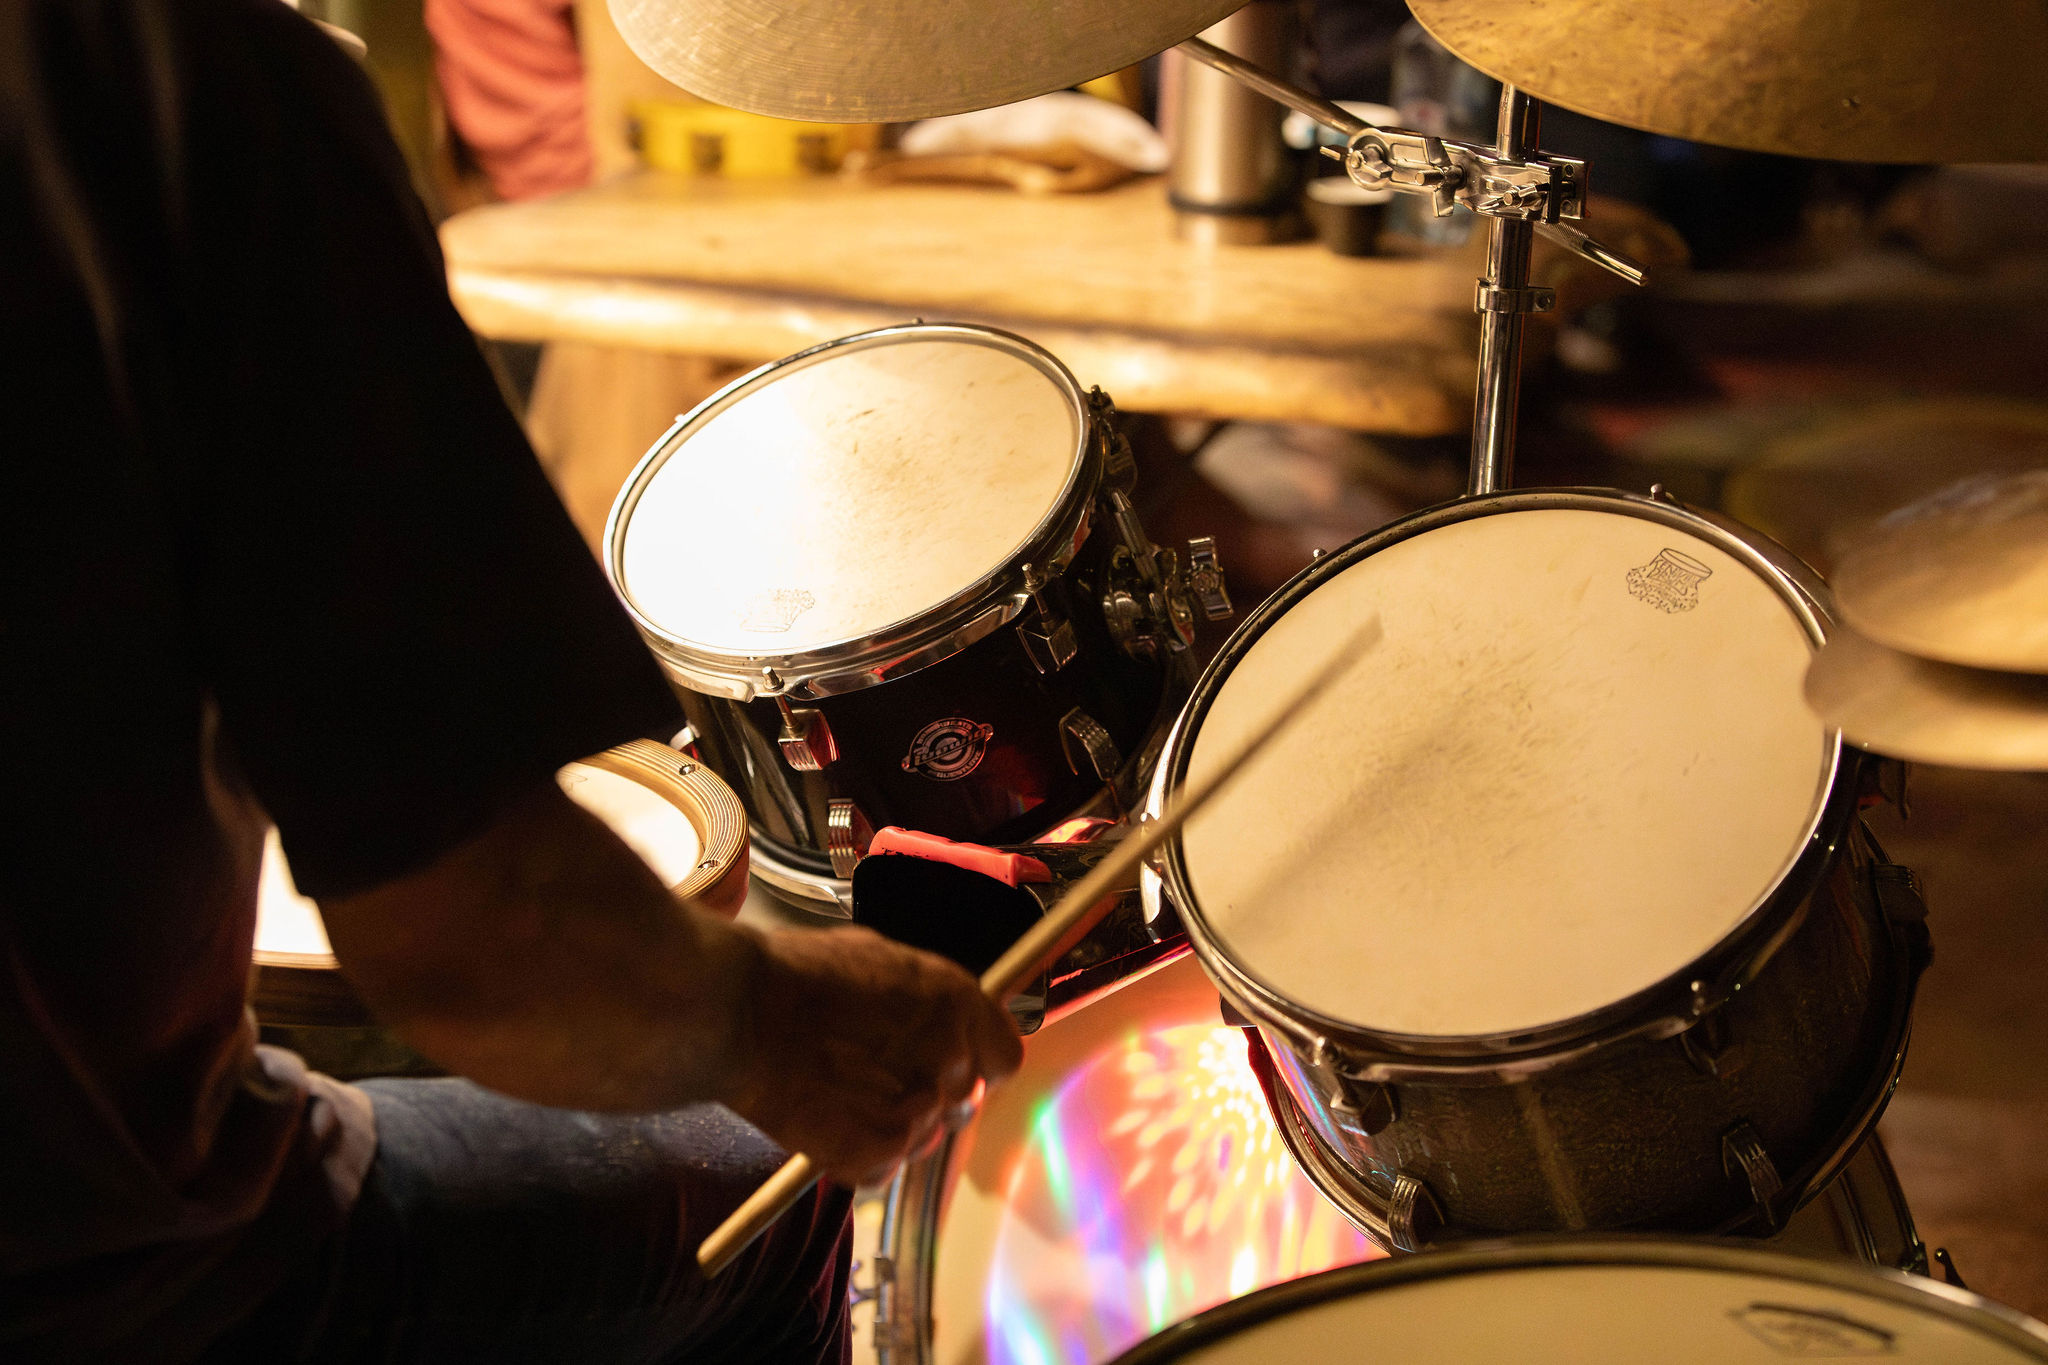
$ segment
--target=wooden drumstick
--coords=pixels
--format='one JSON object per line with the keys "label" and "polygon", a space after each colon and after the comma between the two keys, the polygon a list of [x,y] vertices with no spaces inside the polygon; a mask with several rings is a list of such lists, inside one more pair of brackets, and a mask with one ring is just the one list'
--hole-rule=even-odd
{"label": "wooden drumstick", "polygon": [[[1246,763],[1293,721],[1383,635],[1377,612],[1355,631],[1318,671],[1202,785],[1184,790],[1159,816],[1124,838],[979,978],[984,996],[1003,1005],[1095,926],[1114,904],[1107,896],[1239,773]],[[819,1174],[808,1155],[796,1154],[732,1213],[698,1248],[697,1261],[706,1279],[715,1276],[803,1195]]]}

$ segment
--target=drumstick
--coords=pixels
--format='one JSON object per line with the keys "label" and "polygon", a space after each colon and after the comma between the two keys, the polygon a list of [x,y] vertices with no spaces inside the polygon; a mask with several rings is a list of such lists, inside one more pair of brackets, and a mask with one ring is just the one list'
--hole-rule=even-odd
{"label": "drumstick", "polygon": [[[1113,905],[1107,894],[1135,872],[1140,864],[1235,778],[1248,761],[1292,722],[1383,635],[1376,612],[1339,647],[1322,667],[1203,783],[1170,799],[1161,815],[1124,838],[979,978],[982,993],[996,1004],[1004,1004],[1097,924]],[[696,1259],[705,1278],[713,1277],[800,1198],[818,1174],[810,1157],[796,1153],[700,1244]]]}

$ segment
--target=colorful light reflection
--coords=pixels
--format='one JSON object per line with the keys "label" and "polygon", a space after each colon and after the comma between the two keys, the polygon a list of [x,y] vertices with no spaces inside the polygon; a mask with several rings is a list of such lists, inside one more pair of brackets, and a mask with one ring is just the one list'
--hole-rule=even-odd
{"label": "colorful light reflection", "polygon": [[1243,1037],[1233,1028],[1199,1024],[1126,1035],[1079,1065],[1033,1116],[1028,1139],[1010,1171],[986,1298],[986,1353],[991,1365],[1094,1365],[1179,1319],[1260,1287],[1380,1254],[1315,1192],[1285,1149],[1245,1059]]}

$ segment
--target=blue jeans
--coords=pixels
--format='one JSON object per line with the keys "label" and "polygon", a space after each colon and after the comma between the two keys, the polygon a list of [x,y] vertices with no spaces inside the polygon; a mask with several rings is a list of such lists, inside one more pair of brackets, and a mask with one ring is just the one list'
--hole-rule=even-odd
{"label": "blue jeans", "polygon": [[699,1276],[694,1249],[719,1221],[778,1166],[785,1155],[757,1131],[715,1105],[639,1116],[578,1113],[521,1103],[454,1079],[386,1079],[361,1083],[377,1110],[379,1149],[350,1222],[323,1260],[217,1346],[209,1360],[300,1361],[325,1365],[488,1362],[492,1365],[653,1365],[657,1362],[846,1362],[851,1196],[820,1185],[713,1282]]}

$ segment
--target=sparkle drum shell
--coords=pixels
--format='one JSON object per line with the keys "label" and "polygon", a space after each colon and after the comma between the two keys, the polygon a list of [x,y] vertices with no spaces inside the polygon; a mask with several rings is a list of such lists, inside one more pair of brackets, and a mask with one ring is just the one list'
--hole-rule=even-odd
{"label": "sparkle drum shell", "polygon": [[1973,1293],[1903,1273],[1779,1255],[1721,1243],[1630,1240],[1504,1243],[1338,1269],[1251,1295],[1172,1327],[1118,1358],[1117,1365],[1221,1365],[1357,1360],[1365,1349],[1386,1359],[1423,1359],[1444,1364],[1633,1365],[1650,1360],[1677,1365],[1771,1365],[1788,1357],[1861,1358],[1960,1365],[2011,1365],[2048,1360],[2048,1327]]}
{"label": "sparkle drum shell", "polygon": [[1854,823],[1864,761],[1804,710],[1798,681],[1827,628],[1823,589],[1795,562],[1759,538],[1659,499],[1567,489],[1489,495],[1416,514],[1313,564],[1245,622],[1204,675],[1165,749],[1154,799],[1210,763],[1367,611],[1380,612],[1385,639],[1165,851],[1160,874],[1204,966],[1260,1037],[1254,1052],[1282,1129],[1312,1179],[1364,1229],[1402,1250],[1466,1235],[1635,1228],[1769,1233],[1841,1167],[1880,1113],[1903,1056],[1909,998],[1926,950],[1918,896]]}
{"label": "sparkle drum shell", "polygon": [[1052,355],[1011,334],[965,325],[916,324],[842,338],[750,372],[683,417],[651,449],[624,485],[606,530],[606,567],[618,592],[682,698],[698,752],[739,791],[748,811],[757,875],[838,914],[850,907],[845,881],[872,831],[891,824],[981,843],[1020,843],[1095,805],[1131,803],[1185,681],[1175,648],[1135,649],[1114,633],[1103,604],[1157,562],[1128,508],[1129,462],[1104,399],[1086,394]]}

